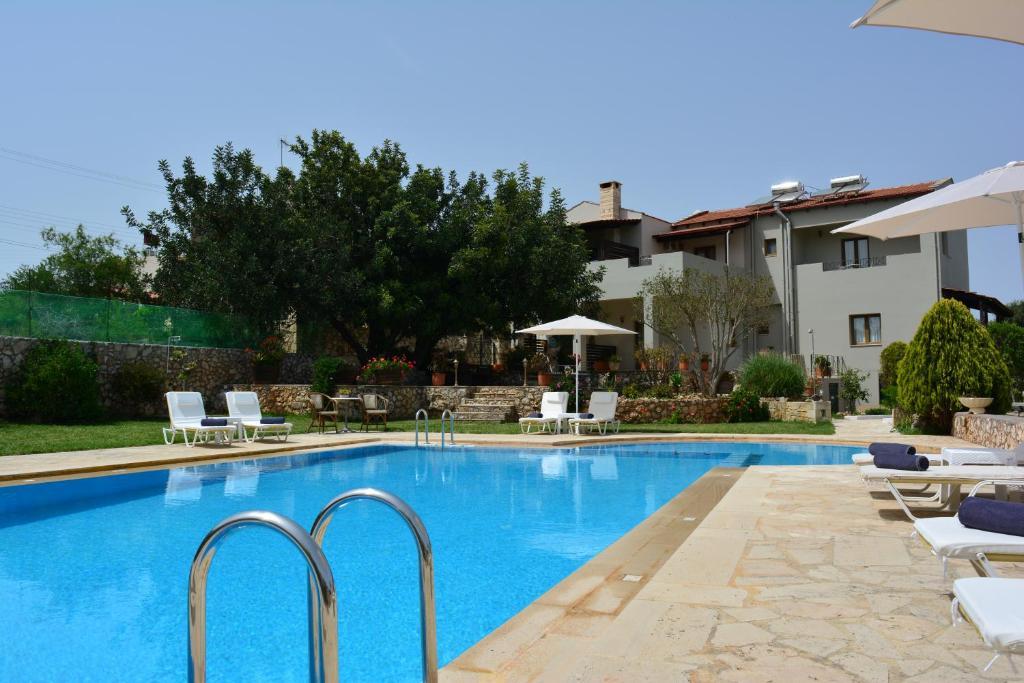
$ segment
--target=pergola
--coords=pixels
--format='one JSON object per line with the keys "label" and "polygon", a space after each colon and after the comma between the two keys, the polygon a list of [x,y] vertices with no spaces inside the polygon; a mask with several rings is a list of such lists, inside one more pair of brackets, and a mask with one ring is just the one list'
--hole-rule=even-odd
{"label": "pergola", "polygon": [[942,288],[942,294],[943,298],[956,300],[973,310],[979,311],[981,323],[985,325],[989,324],[989,315],[993,314],[998,322],[1012,317],[1013,313],[1007,306],[994,297],[973,292],[949,288]]}

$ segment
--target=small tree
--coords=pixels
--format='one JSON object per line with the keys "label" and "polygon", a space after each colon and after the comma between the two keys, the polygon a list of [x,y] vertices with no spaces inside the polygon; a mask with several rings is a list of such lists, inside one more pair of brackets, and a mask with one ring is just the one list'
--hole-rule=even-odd
{"label": "small tree", "polygon": [[988,333],[963,304],[950,300],[940,300],[926,313],[907,349],[898,371],[899,403],[902,408],[919,417],[929,431],[949,433],[954,413],[960,409],[959,396],[993,397],[991,412],[999,414],[1008,410],[1010,403],[1010,372]]}
{"label": "small tree", "polygon": [[879,382],[881,387],[885,387],[898,384],[898,365],[906,353],[907,345],[904,341],[894,341],[885,347],[880,354],[880,361]]}
{"label": "small tree", "polygon": [[[721,276],[689,268],[679,271],[663,269],[643,283],[634,305],[643,322],[672,344],[679,353],[688,355],[691,368],[698,368],[698,359],[708,357],[708,371],[692,371],[697,389],[706,396],[714,395],[718,381],[729,359],[754,329],[768,322],[769,309],[774,302],[774,290],[769,277],[731,273],[727,267]],[[687,339],[690,347],[688,353],[684,343]]]}
{"label": "small tree", "polygon": [[1010,322],[995,322],[988,325],[987,329],[994,344],[1001,354],[1010,371],[1014,386],[1018,390],[1024,388],[1024,327]]}
{"label": "small tree", "polygon": [[839,398],[845,401],[851,413],[856,414],[858,401],[865,401],[868,397],[868,393],[863,384],[868,377],[868,373],[860,371],[854,368],[848,368],[839,374],[840,383]]}

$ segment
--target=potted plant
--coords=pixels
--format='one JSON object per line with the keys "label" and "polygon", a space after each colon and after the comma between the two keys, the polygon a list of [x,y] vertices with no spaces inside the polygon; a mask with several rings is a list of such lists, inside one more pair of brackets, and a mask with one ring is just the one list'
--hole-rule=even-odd
{"label": "potted plant", "polygon": [[706,372],[709,370],[710,360],[709,355],[705,353],[701,355],[700,362],[700,367],[702,372]]}
{"label": "potted plant", "polygon": [[684,352],[680,356],[678,362],[678,370],[684,373],[688,372],[690,367],[690,360],[689,355]]}
{"label": "potted plant", "polygon": [[552,380],[553,374],[549,357],[544,352],[536,352],[530,359],[528,368],[537,373],[537,382],[538,386],[549,386]]}
{"label": "potted plant", "polygon": [[594,372],[599,373],[605,373],[609,372],[610,368],[609,361],[604,358],[599,358],[593,362],[593,368]]}
{"label": "potted plant", "polygon": [[439,351],[434,354],[431,365],[431,380],[432,386],[444,386],[446,382],[446,373],[448,365],[447,357],[444,353]]}
{"label": "potted plant", "polygon": [[608,360],[608,364],[609,370],[614,372],[619,370],[621,366],[621,358],[616,354],[612,354]]}
{"label": "potted plant", "polygon": [[644,348],[640,348],[635,351],[635,358],[638,368],[642,371],[648,371],[649,359],[648,350]]}
{"label": "potted plant", "polygon": [[262,340],[256,349],[245,349],[253,368],[254,383],[276,383],[280,375],[281,365],[286,353],[282,339],[277,335],[269,335]]}
{"label": "potted plant", "polygon": [[830,377],[832,369],[830,359],[826,356],[820,355],[815,358],[815,373],[817,378]]}
{"label": "potted plant", "polygon": [[404,356],[378,357],[372,358],[361,368],[360,381],[364,383],[389,384],[400,384],[403,380],[406,373],[414,368],[414,364]]}

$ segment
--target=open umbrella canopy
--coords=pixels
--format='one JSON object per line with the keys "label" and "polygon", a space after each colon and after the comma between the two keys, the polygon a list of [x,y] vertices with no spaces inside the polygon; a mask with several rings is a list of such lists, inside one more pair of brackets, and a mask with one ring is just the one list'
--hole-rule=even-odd
{"label": "open umbrella canopy", "polygon": [[910,28],[996,39],[1024,45],[1024,4],[1018,0],[877,0],[866,14],[851,24],[851,28],[867,25]]}
{"label": "open umbrella canopy", "polygon": [[564,335],[595,336],[629,334],[637,334],[633,331],[577,315],[523,329],[516,330],[516,333],[544,335]]}

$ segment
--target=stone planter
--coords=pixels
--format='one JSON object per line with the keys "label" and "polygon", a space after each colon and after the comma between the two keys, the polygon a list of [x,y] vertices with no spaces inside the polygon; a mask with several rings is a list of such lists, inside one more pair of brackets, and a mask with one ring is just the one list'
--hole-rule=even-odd
{"label": "stone planter", "polygon": [[958,399],[962,405],[968,409],[970,413],[978,415],[985,413],[985,408],[989,406],[993,401],[993,398],[987,397],[959,397]]}
{"label": "stone planter", "polygon": [[400,370],[394,369],[396,370],[379,370],[374,373],[374,383],[382,385],[400,385],[403,380],[403,372]]}

